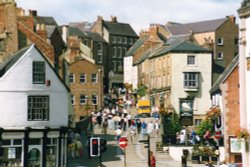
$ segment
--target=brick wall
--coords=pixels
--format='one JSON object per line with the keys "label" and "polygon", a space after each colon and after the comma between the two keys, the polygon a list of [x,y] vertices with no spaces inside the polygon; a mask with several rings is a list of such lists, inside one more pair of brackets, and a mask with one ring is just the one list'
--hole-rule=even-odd
{"label": "brick wall", "polygon": [[225,83],[226,87],[226,88],[223,93],[225,93],[225,118],[225,143],[225,152],[227,153],[226,158],[229,162],[235,162],[235,154],[233,154],[229,153],[229,136],[235,136],[236,132],[240,127],[240,120],[239,101],[239,74],[238,67],[236,67],[228,78]]}

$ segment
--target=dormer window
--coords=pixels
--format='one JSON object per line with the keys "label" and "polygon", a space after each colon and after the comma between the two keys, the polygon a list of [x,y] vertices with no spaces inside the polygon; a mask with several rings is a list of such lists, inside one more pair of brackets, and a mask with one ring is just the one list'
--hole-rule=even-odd
{"label": "dormer window", "polygon": [[45,62],[35,61],[33,63],[33,68],[32,66],[33,72],[33,84],[44,84],[45,82]]}

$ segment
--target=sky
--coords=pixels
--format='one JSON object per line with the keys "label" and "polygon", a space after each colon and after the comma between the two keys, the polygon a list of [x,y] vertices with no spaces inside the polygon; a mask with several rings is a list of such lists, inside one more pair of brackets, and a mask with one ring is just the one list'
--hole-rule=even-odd
{"label": "sky", "polygon": [[[142,30],[147,30],[151,24],[161,24],[165,25],[168,21],[183,23],[189,23],[193,22],[223,18],[230,15],[238,16],[237,10],[238,10],[243,0],[16,0],[17,6],[26,10],[30,9],[37,10],[39,16],[53,16],[59,25],[66,25],[72,22],[82,22],[84,21],[93,22],[97,20],[97,16],[102,16],[104,20],[109,21],[112,16],[116,16],[118,21],[122,23],[129,23],[138,34]],[[28,14],[27,10],[25,14]]]}

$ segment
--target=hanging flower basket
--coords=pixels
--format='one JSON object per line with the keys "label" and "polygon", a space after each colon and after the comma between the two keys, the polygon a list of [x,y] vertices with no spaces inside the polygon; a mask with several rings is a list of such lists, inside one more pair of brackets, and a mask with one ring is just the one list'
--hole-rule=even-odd
{"label": "hanging flower basket", "polygon": [[242,139],[247,140],[250,136],[250,134],[247,129],[241,128],[243,129],[238,130],[236,133],[236,135],[238,139]]}

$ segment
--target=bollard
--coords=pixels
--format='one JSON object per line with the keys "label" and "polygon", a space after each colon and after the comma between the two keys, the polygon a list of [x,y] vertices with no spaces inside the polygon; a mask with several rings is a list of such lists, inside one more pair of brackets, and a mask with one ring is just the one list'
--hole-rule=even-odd
{"label": "bollard", "polygon": [[187,157],[183,156],[181,158],[181,163],[182,167],[187,167]]}

